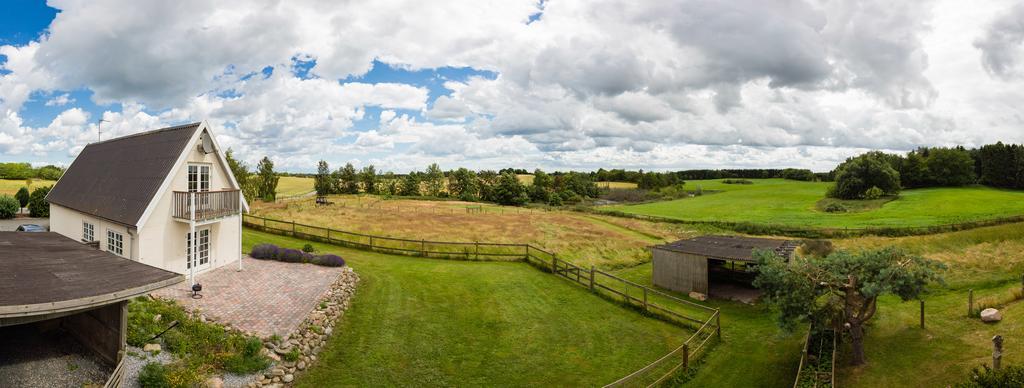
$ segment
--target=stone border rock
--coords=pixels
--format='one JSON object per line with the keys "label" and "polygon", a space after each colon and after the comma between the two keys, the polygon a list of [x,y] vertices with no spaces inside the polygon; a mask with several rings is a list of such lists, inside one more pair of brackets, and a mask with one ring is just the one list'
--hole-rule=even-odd
{"label": "stone border rock", "polygon": [[[290,387],[297,376],[317,361],[317,356],[332,333],[336,322],[350,306],[350,301],[360,277],[349,267],[345,267],[333,284],[319,299],[315,308],[300,325],[297,330],[279,341],[275,341],[271,338],[265,338],[262,353],[274,361],[274,365],[256,381],[248,383],[248,387]],[[298,359],[294,361],[286,361],[282,358],[293,351],[298,353]]]}

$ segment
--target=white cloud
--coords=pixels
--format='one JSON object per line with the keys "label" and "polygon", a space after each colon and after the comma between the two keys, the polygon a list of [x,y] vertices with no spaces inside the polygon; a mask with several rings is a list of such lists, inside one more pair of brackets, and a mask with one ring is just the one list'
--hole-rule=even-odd
{"label": "white cloud", "polygon": [[[684,167],[771,164],[773,158],[819,169],[863,148],[908,149],[923,145],[979,144],[996,140],[1024,142],[1019,58],[1024,47],[1021,6],[1005,1],[970,4],[953,0],[906,2],[817,0],[640,2],[620,0],[546,2],[542,19],[526,25],[527,17],[539,11],[537,1],[375,2],[374,6],[310,1],[136,2],[54,0],[60,12],[41,40],[22,46],[1,46],[0,108],[0,151],[25,152],[12,138],[33,143],[28,152],[40,154],[59,149],[73,153],[94,136],[97,127],[64,91],[90,89],[96,102],[120,102],[123,112],[102,114],[104,138],[180,122],[206,119],[221,129],[222,142],[250,162],[269,154],[284,167],[310,170],[318,159],[371,161],[403,170],[431,161],[498,167],[524,163],[562,167],[587,166]],[[474,77],[444,83],[450,94],[431,100],[428,88],[395,81],[375,83],[363,78],[375,59],[408,70],[453,66],[493,71],[498,77]],[[39,95],[51,97],[45,105],[69,107],[44,128],[25,126],[22,107]],[[293,58],[317,61],[306,80],[289,73]],[[367,106],[383,109],[375,126],[356,125],[367,116]],[[259,72],[268,65],[275,69],[268,78]]]}

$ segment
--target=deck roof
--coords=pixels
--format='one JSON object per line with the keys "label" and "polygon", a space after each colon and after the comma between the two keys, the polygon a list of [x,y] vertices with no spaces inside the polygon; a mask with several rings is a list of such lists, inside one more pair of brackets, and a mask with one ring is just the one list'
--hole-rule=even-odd
{"label": "deck roof", "polygon": [[787,240],[733,236],[710,235],[697,237],[656,246],[653,248],[683,253],[705,256],[709,258],[754,262],[753,251],[757,249],[774,251],[782,257],[790,257],[797,246],[796,241]]}
{"label": "deck roof", "polygon": [[53,232],[38,233],[16,232],[0,232],[0,317],[10,317],[43,314],[98,306],[134,297],[183,280],[183,276],[178,274],[123,258],[78,242]]}

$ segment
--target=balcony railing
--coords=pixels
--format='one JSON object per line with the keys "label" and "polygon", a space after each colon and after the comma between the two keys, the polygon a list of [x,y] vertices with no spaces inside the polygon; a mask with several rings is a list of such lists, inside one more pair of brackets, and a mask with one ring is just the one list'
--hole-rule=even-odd
{"label": "balcony railing", "polygon": [[178,219],[202,221],[220,218],[240,213],[240,190],[224,190],[222,191],[192,192],[173,191],[173,217]]}

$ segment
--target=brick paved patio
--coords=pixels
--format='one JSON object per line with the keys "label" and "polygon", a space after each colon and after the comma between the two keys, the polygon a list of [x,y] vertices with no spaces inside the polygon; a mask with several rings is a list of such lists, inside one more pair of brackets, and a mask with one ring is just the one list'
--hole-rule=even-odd
{"label": "brick paved patio", "polygon": [[188,281],[154,292],[158,296],[177,300],[182,306],[193,310],[198,309],[207,317],[261,337],[277,334],[283,337],[295,330],[315,306],[318,300],[343,271],[343,267],[326,267],[309,264],[286,263],[266,260],[255,260],[245,255],[242,262],[244,271],[237,271],[237,261],[197,276],[197,280],[203,287],[201,299],[192,299]]}

